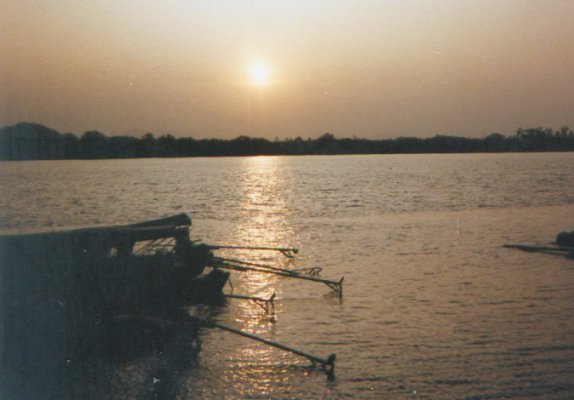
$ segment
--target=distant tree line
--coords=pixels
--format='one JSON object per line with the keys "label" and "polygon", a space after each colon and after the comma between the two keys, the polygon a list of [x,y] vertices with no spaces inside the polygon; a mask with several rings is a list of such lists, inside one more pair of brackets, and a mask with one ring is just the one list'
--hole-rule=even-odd
{"label": "distant tree line", "polygon": [[277,140],[271,141],[266,139],[241,136],[231,140],[209,139],[198,140],[188,137],[177,138],[171,135],[164,135],[156,138],[153,134],[149,133],[140,138],[129,136],[107,136],[97,131],[89,131],[78,137],[70,133],[63,134],[39,124],[29,123],[21,123],[0,129],[0,160],[44,160],[176,157],[250,156],[257,155],[324,155],[349,154],[440,153],[503,152],[523,152],[574,151],[574,132],[566,126],[556,130],[542,128],[520,129],[512,136],[493,133],[483,138],[470,138],[439,135],[429,138],[401,137],[393,139],[371,140],[355,138],[336,138],[333,134],[327,133],[315,139],[298,137],[294,139]]}

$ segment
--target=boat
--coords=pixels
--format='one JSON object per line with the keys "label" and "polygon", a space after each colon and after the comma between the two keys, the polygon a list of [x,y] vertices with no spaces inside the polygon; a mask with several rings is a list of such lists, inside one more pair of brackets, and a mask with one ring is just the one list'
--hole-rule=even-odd
{"label": "boat", "polygon": [[539,245],[511,244],[506,244],[502,247],[516,249],[528,252],[536,252],[566,256],[567,258],[574,259],[574,231],[566,232],[560,232],[556,237],[555,241],[549,244]]}
{"label": "boat", "polygon": [[574,247],[574,231],[563,231],[565,232],[560,232],[557,236],[555,242],[556,245],[564,247]]}
{"label": "boat", "polygon": [[[227,298],[273,303],[274,294],[270,299],[222,293],[232,270],[243,272],[273,274],[287,278],[325,284],[342,296],[343,277],[338,281],[317,277],[321,268],[289,269],[242,260],[220,257],[213,253],[218,250],[277,251],[291,259],[298,250],[294,248],[208,245],[190,239],[191,219],[185,213],[174,216],[127,225],[96,227],[57,232],[10,235],[0,235],[0,377],[0,393],[8,393],[7,398],[112,398],[107,392],[84,394],[82,390],[105,390],[109,385],[105,382],[99,385],[93,383],[94,376],[109,374],[118,362],[124,365],[135,358],[157,357],[164,376],[176,376],[199,352],[198,332],[200,328],[217,328],[297,354],[323,366],[330,379],[334,378],[335,354],[323,358],[215,322],[190,315],[188,307],[195,304],[221,304]],[[158,398],[173,384],[168,381],[154,386]],[[155,372],[151,372],[148,380],[157,384]]]}
{"label": "boat", "polygon": [[[192,242],[189,237],[191,219],[184,213],[175,216],[128,225],[98,227],[55,232],[14,235],[0,235],[0,375],[4,378],[0,390],[16,398],[34,398],[50,394],[55,398],[62,395],[61,388],[76,385],[71,381],[63,384],[60,380],[74,377],[79,366],[86,365],[86,359],[108,358],[110,348],[117,350],[119,346],[110,344],[117,341],[119,332],[123,342],[136,343],[150,339],[161,342],[183,326],[191,344],[199,328],[185,309],[192,304],[222,302],[224,288],[230,273],[217,268],[208,268],[214,255],[208,246]],[[143,330],[133,328],[146,325],[147,339]]]}

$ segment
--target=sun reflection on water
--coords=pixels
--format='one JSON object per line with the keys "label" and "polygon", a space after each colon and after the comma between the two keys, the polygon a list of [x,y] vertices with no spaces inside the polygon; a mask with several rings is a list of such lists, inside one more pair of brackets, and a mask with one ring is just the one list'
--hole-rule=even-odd
{"label": "sun reflection on water", "polygon": [[[242,200],[240,218],[233,233],[240,245],[250,246],[283,247],[296,245],[296,238],[291,222],[290,198],[292,194],[284,173],[284,160],[280,157],[250,157],[242,160],[241,184],[238,188]],[[293,356],[263,344],[244,339],[238,339],[237,344],[229,355],[230,367],[224,371],[228,376],[226,380],[232,384],[237,392],[243,394],[254,393],[264,395],[280,382],[285,383],[290,377],[285,372],[296,360]],[[234,302],[231,314],[235,327],[270,340],[280,341],[280,329],[276,323],[280,316],[282,308],[280,303],[275,305],[275,312],[274,316],[266,315],[258,305],[250,301]],[[279,300],[282,296],[282,281],[286,278],[275,275],[255,272],[233,273],[232,279],[235,293],[252,296],[269,298],[274,292]],[[237,258],[284,268],[292,268],[291,262],[279,252],[257,251],[238,253],[231,250],[224,254],[230,258]]]}
{"label": "sun reflection on water", "polygon": [[[240,218],[235,228],[234,236],[242,245],[275,247],[282,247],[292,245],[295,240],[295,234],[290,222],[291,212],[289,204],[290,193],[289,185],[285,183],[284,168],[284,159],[280,157],[249,157],[242,160],[243,173],[241,179],[241,184],[238,189],[242,200]],[[281,278],[270,274],[249,273],[239,276],[246,294],[257,296],[270,296],[273,292],[273,288]],[[280,252],[258,251],[243,254],[251,261],[289,268],[288,261]]]}

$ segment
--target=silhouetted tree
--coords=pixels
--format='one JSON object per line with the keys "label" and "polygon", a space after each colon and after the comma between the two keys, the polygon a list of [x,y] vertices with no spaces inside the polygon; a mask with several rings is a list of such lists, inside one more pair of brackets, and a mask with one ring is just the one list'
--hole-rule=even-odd
{"label": "silhouetted tree", "polygon": [[80,147],[80,152],[81,158],[88,159],[93,159],[108,158],[106,142],[106,138],[105,135],[97,131],[86,131],[82,136],[79,141]]}
{"label": "silhouetted tree", "polygon": [[136,156],[136,154],[138,139],[130,136],[115,136],[107,139],[107,147],[110,158],[132,158]]}
{"label": "silhouetted tree", "polygon": [[506,137],[499,133],[493,133],[489,135],[484,139],[484,151],[489,152],[502,152],[509,151],[509,143]]}
{"label": "silhouetted tree", "polygon": [[176,138],[172,135],[162,135],[157,141],[157,155],[160,157],[172,157],[176,156]]}
{"label": "silhouetted tree", "polygon": [[64,159],[73,159],[77,158],[80,151],[80,146],[78,138],[74,134],[68,133],[63,135],[62,139],[63,145]]}

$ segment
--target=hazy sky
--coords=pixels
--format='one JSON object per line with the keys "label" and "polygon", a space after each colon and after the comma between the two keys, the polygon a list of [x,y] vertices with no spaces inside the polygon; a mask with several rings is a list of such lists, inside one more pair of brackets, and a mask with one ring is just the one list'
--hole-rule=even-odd
{"label": "hazy sky", "polygon": [[479,137],[494,132],[513,134],[518,127],[574,127],[574,0],[192,0],[1,0],[0,5],[0,126],[26,121],[42,123],[57,130],[79,134],[93,129],[109,134],[172,134],[180,136],[231,138],[241,135],[274,138],[315,137],[329,131],[339,137],[363,137],[432,136],[439,134]]}

